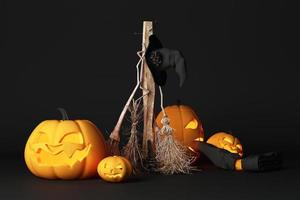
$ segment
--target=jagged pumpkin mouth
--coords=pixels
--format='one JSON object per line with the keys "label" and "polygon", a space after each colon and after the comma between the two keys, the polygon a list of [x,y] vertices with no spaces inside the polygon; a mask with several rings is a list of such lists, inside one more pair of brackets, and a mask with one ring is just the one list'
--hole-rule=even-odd
{"label": "jagged pumpkin mouth", "polygon": [[240,155],[241,157],[243,154],[241,145],[235,145],[237,146],[230,145],[232,146],[228,145],[224,145],[224,149],[232,153],[235,153]]}
{"label": "jagged pumpkin mouth", "polygon": [[53,145],[52,145],[45,143],[37,143],[31,145],[31,149],[34,153],[34,156],[32,156],[32,160],[38,164],[38,166],[58,166],[67,165],[71,167],[75,164],[75,163],[80,162],[86,158],[89,154],[91,146],[91,144],[86,145],[82,144],[68,143],[61,143]]}
{"label": "jagged pumpkin mouth", "polygon": [[104,173],[104,175],[110,178],[121,178],[122,177],[120,173],[113,173],[115,174],[108,173]]}
{"label": "jagged pumpkin mouth", "polygon": [[238,140],[234,138],[233,139],[231,138],[225,137],[219,142],[221,146],[223,146],[224,149],[232,153],[236,153],[240,155],[241,157],[243,154],[242,145],[237,142]]}

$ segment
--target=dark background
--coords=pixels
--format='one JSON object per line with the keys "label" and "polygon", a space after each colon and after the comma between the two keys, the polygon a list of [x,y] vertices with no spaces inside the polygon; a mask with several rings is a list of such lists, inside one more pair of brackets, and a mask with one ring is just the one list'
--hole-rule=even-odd
{"label": "dark background", "polygon": [[[135,53],[141,48],[141,36],[133,33],[142,31],[142,20],[156,20],[154,31],[166,47],[180,49],[187,58],[189,77],[182,89],[178,88],[178,81],[174,72],[170,70],[168,83],[165,88],[165,105],[175,104],[178,98],[184,104],[192,106],[202,120],[207,137],[220,130],[231,132],[242,140],[246,154],[268,151],[283,151],[285,158],[285,170],[260,175],[233,173],[216,170],[193,176],[155,177],[142,179],[136,183],[128,184],[128,191],[141,187],[156,185],[158,197],[161,192],[167,195],[190,198],[199,193],[197,188],[207,196],[213,198],[226,198],[226,194],[231,194],[231,186],[238,188],[245,200],[252,195],[259,197],[294,197],[298,196],[295,184],[299,175],[299,152],[300,138],[298,129],[299,119],[299,42],[299,7],[287,1],[240,1],[236,0],[184,1],[120,1],[111,0],[107,1],[16,1],[0,0],[0,93],[1,118],[0,151],[2,156],[6,157],[8,165],[4,166],[13,176],[4,176],[10,181],[5,190],[6,197],[12,197],[8,191],[13,191],[15,181],[21,181],[22,191],[38,191],[42,193],[56,190],[58,192],[71,191],[75,188],[86,190],[90,188],[98,190],[99,179],[82,182],[49,182],[35,178],[27,171],[23,161],[23,151],[26,141],[34,127],[43,120],[61,118],[56,107],[64,107],[72,119],[90,119],[107,135],[112,129],[135,83],[135,64],[138,59]],[[109,190],[122,192],[127,190],[119,186],[106,185],[101,182],[109,197]],[[163,187],[183,187],[183,190],[171,194],[161,190],[159,184]],[[192,182],[186,186],[183,181]],[[221,184],[215,185],[213,179]],[[248,188],[256,189],[255,193]],[[13,193],[20,196],[24,193]]]}

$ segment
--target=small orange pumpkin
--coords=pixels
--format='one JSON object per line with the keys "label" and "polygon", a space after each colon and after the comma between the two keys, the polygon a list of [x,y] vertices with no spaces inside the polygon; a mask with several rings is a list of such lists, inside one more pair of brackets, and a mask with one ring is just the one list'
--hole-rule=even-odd
{"label": "small orange pumpkin", "polygon": [[111,156],[104,158],[98,165],[97,170],[100,177],[104,180],[110,182],[120,182],[125,180],[130,176],[132,172],[132,168],[131,164],[125,157],[119,156]]}
{"label": "small orange pumpkin", "polygon": [[[199,148],[196,141],[194,140],[198,140],[203,141],[204,136],[204,132],[201,121],[200,120],[192,108],[188,106],[184,105],[173,105],[165,108],[165,111],[167,115],[170,120],[170,126],[175,129],[173,135],[176,140],[180,142],[187,147],[192,151],[197,153],[198,155],[199,149]],[[161,120],[163,116],[163,112],[160,112],[156,119],[157,126],[158,125],[161,129],[162,125]]]}
{"label": "small orange pumpkin", "polygon": [[207,141],[207,143],[208,143],[222,149],[224,149],[232,153],[236,153],[240,155],[241,157],[243,154],[243,149],[239,139],[230,134],[223,132],[218,132],[211,136]]}

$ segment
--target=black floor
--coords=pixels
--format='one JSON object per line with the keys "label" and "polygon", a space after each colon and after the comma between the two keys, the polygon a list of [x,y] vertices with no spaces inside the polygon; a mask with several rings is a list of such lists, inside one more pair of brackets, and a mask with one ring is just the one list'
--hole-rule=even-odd
{"label": "black floor", "polygon": [[51,180],[46,180],[38,178],[29,173],[22,159],[5,159],[1,164],[1,192],[0,199],[52,199],[50,200],[59,199],[116,199],[120,200],[125,199],[191,199],[238,199],[242,200],[251,199],[264,199],[268,200],[281,199],[300,199],[300,159],[295,156],[290,156],[284,159],[285,164],[283,170],[264,173],[251,173],[226,171],[214,168],[208,164],[204,164],[202,172],[198,172],[191,175],[175,175],[171,176],[153,175],[149,175],[137,178],[132,178],[128,182],[115,184],[105,182],[98,178],[86,180],[65,181],[59,180],[55,181]]}

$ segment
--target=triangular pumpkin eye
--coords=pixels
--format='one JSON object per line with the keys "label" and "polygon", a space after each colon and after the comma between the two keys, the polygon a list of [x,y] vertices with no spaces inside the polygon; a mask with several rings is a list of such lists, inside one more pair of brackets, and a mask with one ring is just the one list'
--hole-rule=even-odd
{"label": "triangular pumpkin eye", "polygon": [[185,127],[185,129],[196,129],[198,126],[198,121],[195,119],[191,120]]}
{"label": "triangular pumpkin eye", "polygon": [[68,143],[83,144],[84,141],[83,140],[82,133],[80,132],[69,132],[71,133],[66,133],[60,140],[60,142],[64,143]]}

